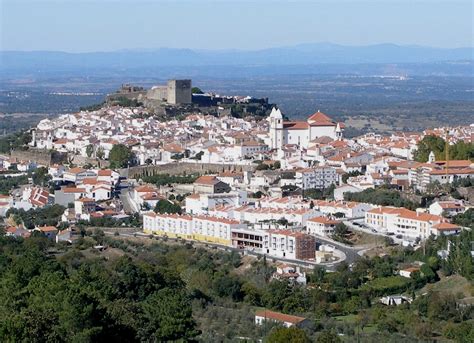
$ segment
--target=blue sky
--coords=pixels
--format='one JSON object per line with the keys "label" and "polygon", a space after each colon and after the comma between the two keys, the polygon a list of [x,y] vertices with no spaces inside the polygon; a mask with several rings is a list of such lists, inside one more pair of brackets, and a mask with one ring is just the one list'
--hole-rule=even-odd
{"label": "blue sky", "polygon": [[329,42],[348,45],[364,45],[381,43],[412,44],[441,47],[465,47],[474,45],[472,1],[460,0],[439,1],[393,0],[372,0],[274,1],[266,0],[244,1],[226,1],[190,0],[186,1],[102,0],[93,1],[77,0],[0,0],[0,50],[57,50],[74,52],[91,51],[106,51],[131,48],[157,48],[162,47],[204,49],[255,49],[315,42]]}

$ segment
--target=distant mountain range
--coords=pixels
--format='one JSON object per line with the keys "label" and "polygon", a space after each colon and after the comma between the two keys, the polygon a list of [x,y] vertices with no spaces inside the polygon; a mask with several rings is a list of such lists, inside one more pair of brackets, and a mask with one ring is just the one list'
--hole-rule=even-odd
{"label": "distant mountain range", "polygon": [[471,64],[474,59],[474,48],[462,48],[448,49],[418,46],[406,46],[391,44],[382,44],[366,46],[346,46],[328,43],[316,43],[256,50],[202,50],[163,48],[151,50],[147,49],[124,50],[109,52],[72,53],[53,51],[0,51],[0,74],[5,75],[11,75],[17,72],[55,72],[77,70],[89,70],[102,69],[115,70],[139,68],[209,66],[241,66],[256,67],[293,65],[293,66],[334,64],[392,64],[415,63],[431,63],[464,61]]}

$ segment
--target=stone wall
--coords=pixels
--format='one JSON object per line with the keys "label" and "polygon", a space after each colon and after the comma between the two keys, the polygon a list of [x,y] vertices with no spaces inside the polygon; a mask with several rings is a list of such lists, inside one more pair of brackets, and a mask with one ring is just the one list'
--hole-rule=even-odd
{"label": "stone wall", "polygon": [[160,174],[168,174],[172,175],[189,174],[197,173],[201,174],[210,173],[218,173],[226,171],[234,171],[238,172],[247,171],[254,171],[257,165],[244,165],[226,164],[204,163],[195,163],[183,162],[181,163],[171,163],[154,166],[138,166],[120,170],[121,176],[136,179],[145,176]]}
{"label": "stone wall", "polygon": [[67,153],[64,153],[42,149],[29,148],[28,150],[11,150],[11,156],[19,160],[28,161],[34,161],[40,164],[44,165],[49,166],[53,164],[59,164],[67,162]]}
{"label": "stone wall", "polygon": [[106,168],[110,165],[109,161],[105,160],[98,160],[94,158],[85,157],[80,155],[74,155],[72,158],[72,163],[79,166],[83,166],[89,164],[93,166],[96,166],[100,168]]}

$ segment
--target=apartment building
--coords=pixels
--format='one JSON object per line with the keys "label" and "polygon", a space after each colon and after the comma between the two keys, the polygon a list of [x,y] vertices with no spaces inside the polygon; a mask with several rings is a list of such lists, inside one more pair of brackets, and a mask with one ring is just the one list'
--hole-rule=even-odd
{"label": "apartment building", "polygon": [[408,178],[409,184],[416,189],[423,191],[425,190],[428,184],[435,182],[442,184],[451,183],[458,179],[474,177],[474,164],[470,161],[464,161],[450,161],[447,166],[442,163],[428,163],[422,164],[415,168],[409,169]]}
{"label": "apartment building", "polygon": [[156,214],[152,212],[144,215],[143,220],[143,229],[145,233],[160,235],[175,238],[180,238],[220,244],[224,245],[231,246],[232,242],[231,237],[231,230],[236,229],[246,228],[246,224],[242,224],[237,221],[224,218],[219,218],[208,216],[196,216],[172,214]]}
{"label": "apartment building", "polygon": [[318,211],[314,209],[285,209],[263,208],[256,208],[252,206],[242,206],[233,210],[234,219],[242,221],[246,221],[253,224],[258,223],[285,220],[290,224],[298,226],[305,226],[308,220],[314,217],[323,215]]}
{"label": "apartment building", "polygon": [[197,194],[199,193],[192,194],[186,197],[185,202],[186,212],[190,214],[206,214],[217,207],[222,206],[240,206],[244,205],[247,201],[247,193],[242,191],[233,191],[231,192],[223,193]]}
{"label": "apartment building", "polygon": [[316,245],[316,241],[314,237],[300,232],[296,232],[288,230],[267,230],[263,239],[263,252],[272,256],[281,257],[291,259],[298,259],[303,260],[315,258]]}
{"label": "apartment building", "polygon": [[341,223],[343,221],[334,219],[329,217],[322,216],[320,217],[316,217],[308,220],[306,227],[307,233],[311,235],[328,236],[332,235],[337,224]]}
{"label": "apartment building", "polygon": [[373,208],[375,206],[370,204],[350,201],[333,201],[317,200],[313,200],[314,208],[326,215],[331,216],[337,213],[341,213],[347,218],[355,218],[364,217],[366,212]]}
{"label": "apartment building", "polygon": [[327,166],[319,166],[321,167],[299,169],[295,173],[296,186],[300,188],[305,190],[310,189],[322,189],[327,188],[333,184],[338,184],[338,175],[335,168]]}
{"label": "apartment building", "polygon": [[433,214],[412,211],[404,208],[388,207],[379,207],[368,211],[365,216],[365,224],[370,227],[379,231],[388,232],[398,235],[410,240],[414,240],[418,238],[425,239],[432,235],[434,236],[456,234],[460,232],[461,227],[449,223],[447,219]]}

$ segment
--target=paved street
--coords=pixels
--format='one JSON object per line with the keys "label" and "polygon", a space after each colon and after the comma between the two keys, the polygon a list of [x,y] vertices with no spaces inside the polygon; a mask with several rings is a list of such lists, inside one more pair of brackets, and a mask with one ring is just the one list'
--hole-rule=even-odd
{"label": "paved street", "polygon": [[351,264],[361,257],[358,253],[366,248],[362,248],[352,247],[348,246],[335,241],[329,238],[324,238],[317,236],[316,240],[324,244],[335,246],[337,250],[339,250],[343,252],[346,256],[345,262],[349,264]]}
{"label": "paved street", "polygon": [[136,206],[131,198],[130,190],[127,184],[121,186],[119,197],[123,204],[124,210],[127,214],[130,214],[138,211],[137,207]]}

